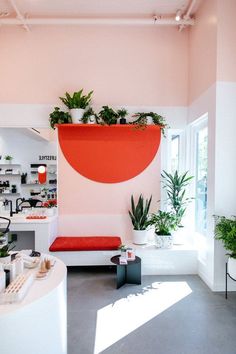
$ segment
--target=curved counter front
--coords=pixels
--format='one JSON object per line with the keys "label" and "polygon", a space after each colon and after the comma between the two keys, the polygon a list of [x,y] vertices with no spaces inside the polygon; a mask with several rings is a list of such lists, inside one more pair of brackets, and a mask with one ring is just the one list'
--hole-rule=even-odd
{"label": "curved counter front", "polygon": [[54,266],[46,279],[42,280],[35,280],[24,299],[18,303],[0,305],[0,353],[5,354],[67,354],[67,314],[66,287],[67,269],[63,262],[56,258],[56,262]]}

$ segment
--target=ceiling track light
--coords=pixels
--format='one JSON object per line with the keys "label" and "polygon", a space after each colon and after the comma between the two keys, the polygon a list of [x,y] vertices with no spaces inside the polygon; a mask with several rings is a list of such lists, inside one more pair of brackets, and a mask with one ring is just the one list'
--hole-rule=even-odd
{"label": "ceiling track light", "polygon": [[181,10],[178,10],[176,13],[175,19],[178,23],[181,19],[182,14]]}

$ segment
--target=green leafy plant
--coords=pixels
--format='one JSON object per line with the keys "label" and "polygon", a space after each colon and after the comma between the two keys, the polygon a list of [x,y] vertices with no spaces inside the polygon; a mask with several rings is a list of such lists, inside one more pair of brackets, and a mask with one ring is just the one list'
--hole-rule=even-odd
{"label": "green leafy plant", "polygon": [[161,131],[164,137],[165,135],[166,137],[165,130],[167,127],[168,129],[168,126],[164,117],[154,112],[149,112],[147,113],[143,112],[139,112],[133,115],[133,117],[138,118],[130,124],[138,125],[137,126],[137,128],[140,129],[145,129],[147,125],[147,117],[151,117],[154,125],[158,125],[161,127]]}
{"label": "green leafy plant", "polygon": [[49,119],[50,125],[54,130],[56,124],[63,124],[72,123],[72,120],[70,114],[67,112],[61,111],[59,107],[55,107],[53,112],[50,114]]}
{"label": "green leafy plant", "polygon": [[119,117],[120,118],[124,118],[128,115],[128,111],[124,108],[120,109],[117,111],[118,118]]}
{"label": "green leafy plant", "polygon": [[181,226],[182,219],[186,211],[186,208],[193,198],[186,198],[186,188],[189,184],[193,177],[194,176],[188,176],[188,171],[180,175],[177,170],[172,174],[165,171],[161,174],[162,180],[164,186],[162,187],[166,190],[167,196],[167,201],[172,211],[176,217],[178,227],[182,227]]}
{"label": "green leafy plant", "polygon": [[110,107],[108,106],[102,106],[102,110],[98,113],[99,120],[101,120],[101,124],[111,125],[112,124],[117,124],[118,115],[117,112]]}
{"label": "green leafy plant", "polygon": [[215,227],[215,237],[216,239],[221,241],[222,242],[225,249],[230,252],[229,254],[232,258],[236,259],[236,215],[231,218],[227,218],[224,216],[214,216],[216,224]]}
{"label": "green leafy plant", "polygon": [[0,248],[0,258],[9,256],[10,255],[9,252],[13,249],[15,248],[15,244],[14,244],[11,242],[10,242],[4,246]]}
{"label": "green leafy plant", "polygon": [[149,225],[153,225],[155,228],[155,233],[158,235],[167,236],[171,235],[171,232],[176,228],[176,224],[177,222],[175,214],[168,212],[159,210],[156,214],[152,214],[150,219],[149,221]]}
{"label": "green leafy plant", "polygon": [[129,211],[129,215],[131,219],[134,229],[135,230],[146,230],[147,226],[148,226],[149,212],[152,196],[148,199],[145,202],[142,195],[140,195],[137,203],[136,206],[134,201],[133,194],[131,197],[131,211]]}
{"label": "green leafy plant", "polygon": [[9,155],[7,155],[3,158],[7,161],[12,161],[13,159],[13,157]]}
{"label": "green leafy plant", "polygon": [[90,117],[93,116],[95,117],[96,123],[98,123],[98,119],[97,115],[94,111],[92,107],[90,107],[84,114],[81,120],[84,124],[86,124],[90,121]]}
{"label": "green leafy plant", "polygon": [[91,101],[91,97],[93,93],[93,91],[90,91],[87,95],[83,95],[83,89],[79,90],[81,91],[75,92],[71,95],[67,92],[65,93],[65,97],[59,97],[62,102],[70,109],[72,109],[79,108],[84,109],[88,106]]}
{"label": "green leafy plant", "polygon": [[128,246],[121,244],[118,249],[122,252],[125,252],[127,250]]}

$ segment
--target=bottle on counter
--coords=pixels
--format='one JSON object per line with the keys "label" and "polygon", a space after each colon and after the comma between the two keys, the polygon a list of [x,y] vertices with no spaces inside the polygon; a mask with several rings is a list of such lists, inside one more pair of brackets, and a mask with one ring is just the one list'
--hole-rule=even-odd
{"label": "bottle on counter", "polygon": [[2,292],[6,287],[6,274],[3,269],[3,265],[1,263],[0,265],[0,292]]}

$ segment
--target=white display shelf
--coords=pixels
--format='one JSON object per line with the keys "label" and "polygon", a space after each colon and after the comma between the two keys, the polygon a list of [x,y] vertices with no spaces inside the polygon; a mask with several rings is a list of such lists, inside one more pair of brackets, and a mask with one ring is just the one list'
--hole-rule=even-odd
{"label": "white display shelf", "polygon": [[13,173],[5,174],[7,173],[2,174],[4,173],[0,173],[0,177],[3,177],[1,176],[5,177],[14,176],[12,177],[18,176],[18,177],[22,175],[19,173],[15,174]]}
{"label": "white display shelf", "polygon": [[15,166],[13,167],[17,166],[21,166],[21,164],[17,164],[11,163],[10,164],[8,163],[2,164],[4,163],[0,163],[0,168],[2,166],[7,167],[5,166],[10,167],[11,167]]}

